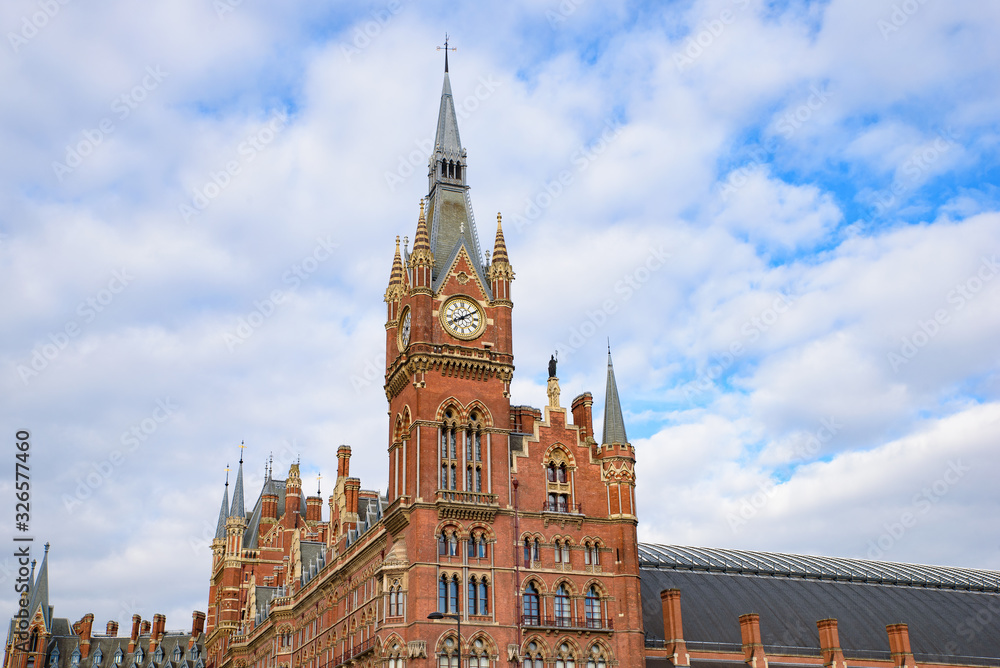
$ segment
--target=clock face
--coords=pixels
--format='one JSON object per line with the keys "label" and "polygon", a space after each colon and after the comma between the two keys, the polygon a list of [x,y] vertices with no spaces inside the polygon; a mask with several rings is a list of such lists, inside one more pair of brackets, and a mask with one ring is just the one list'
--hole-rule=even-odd
{"label": "clock face", "polygon": [[478,305],[473,301],[464,297],[455,297],[446,302],[442,311],[442,321],[446,329],[458,338],[471,339],[481,335],[484,323],[484,317]]}
{"label": "clock face", "polygon": [[400,335],[401,347],[404,348],[408,346],[410,338],[411,318],[411,312],[408,307],[401,318],[400,331]]}

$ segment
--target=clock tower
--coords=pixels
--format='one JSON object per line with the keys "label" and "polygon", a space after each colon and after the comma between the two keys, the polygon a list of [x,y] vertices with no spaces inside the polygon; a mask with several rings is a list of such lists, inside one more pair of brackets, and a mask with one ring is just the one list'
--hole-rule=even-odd
{"label": "clock tower", "polygon": [[509,393],[513,369],[510,284],[514,276],[507,254],[499,213],[491,262],[485,261],[480,246],[467,183],[467,153],[461,144],[449,76],[446,68],[433,152],[428,167],[429,193],[420,206],[413,247],[400,250],[398,238],[385,300],[387,305],[385,390],[389,403],[391,421],[388,498],[390,503],[403,496],[410,503],[435,502],[440,495],[456,495],[492,506],[509,504],[507,460],[510,406]]}

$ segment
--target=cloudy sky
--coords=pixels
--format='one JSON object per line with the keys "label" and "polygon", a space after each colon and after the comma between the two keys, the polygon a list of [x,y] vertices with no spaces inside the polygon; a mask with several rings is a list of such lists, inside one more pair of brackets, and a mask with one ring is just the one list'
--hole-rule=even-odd
{"label": "cloudy sky", "polygon": [[[119,618],[165,612],[168,628],[188,627],[192,609],[205,610],[212,536],[226,473],[244,440],[249,494],[256,496],[269,452],[280,474],[300,455],[307,488],[330,489],[338,444],[353,445],[352,471],[369,488],[386,489],[387,417],[382,387],[384,296],[396,234],[413,236],[441,89],[443,34],[452,35],[451,74],[481,239],[491,242],[493,216],[502,211],[514,271],[515,403],[543,405],[546,359],[558,348],[564,398],[591,390],[602,412],[607,340],[611,340],[628,431],[639,460],[640,538],[652,542],[820,554],[1000,569],[1000,364],[1000,189],[1000,4],[935,0],[714,0],[658,3],[524,0],[501,3],[167,1],[10,0],[1,6],[0,166],[0,428],[9,444],[20,430],[30,431],[31,535],[51,543],[50,583],[57,616]],[[0,562],[0,609],[14,609],[12,559]],[[15,535],[12,475],[0,483],[11,535]]]}

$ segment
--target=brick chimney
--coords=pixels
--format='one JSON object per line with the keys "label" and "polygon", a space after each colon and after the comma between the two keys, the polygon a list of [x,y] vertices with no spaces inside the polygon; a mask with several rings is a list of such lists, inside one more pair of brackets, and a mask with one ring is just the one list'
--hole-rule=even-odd
{"label": "brick chimney", "polygon": [[151,633],[151,638],[149,646],[149,651],[154,652],[159,645],[165,631],[165,616],[158,613],[154,615]]}
{"label": "brick chimney", "polygon": [[130,653],[134,652],[139,638],[142,620],[140,614],[134,614],[132,618],[132,628],[127,652]]}
{"label": "brick chimney", "polygon": [[311,496],[306,498],[306,518],[307,522],[322,522],[322,498],[318,496]]}
{"label": "brick chimney", "polygon": [[349,477],[349,471],[351,452],[350,446],[346,445],[340,445],[337,450],[338,468],[337,478],[340,479]]}
{"label": "brick chimney", "polygon": [[674,666],[690,666],[689,656],[683,636],[683,630],[681,612],[681,593],[679,589],[670,589],[660,591],[666,651]]}
{"label": "brick chimney", "polygon": [[581,428],[580,434],[581,442],[585,443],[588,437],[593,437],[592,405],[593,399],[591,392],[585,392],[574,399],[571,405],[571,409],[573,417],[573,423]]}
{"label": "brick chimney", "polygon": [[346,513],[353,521],[357,521],[358,509],[358,502],[361,483],[360,479],[356,478],[349,478],[345,481],[346,509]]}
{"label": "brick chimney", "polygon": [[151,622],[148,620],[143,620],[141,626],[140,635],[150,635],[151,629]]}
{"label": "brick chimney", "polygon": [[192,625],[191,636],[195,638],[199,637],[204,632],[206,616],[206,612],[194,611],[192,615]]}
{"label": "brick chimney", "polygon": [[741,629],[742,645],[746,662],[753,668],[766,668],[767,664],[766,656],[762,644],[759,620],[759,615],[755,613],[741,615],[739,618]]}
{"label": "brick chimney", "polygon": [[839,640],[838,623],[836,619],[829,618],[817,621],[820,643],[820,647],[824,662],[824,666],[828,668],[846,668],[846,664]]}
{"label": "brick chimney", "polygon": [[79,639],[79,647],[81,658],[87,658],[89,654],[94,616],[92,613],[86,613],[82,619],[73,625],[73,630],[77,635]]}
{"label": "brick chimney", "polygon": [[888,625],[886,628],[888,634],[891,654],[894,664],[898,668],[916,668],[916,664],[912,653],[908,629],[908,625],[904,623]]}
{"label": "brick chimney", "polygon": [[119,626],[118,622],[114,620],[107,621],[106,631],[106,635],[113,637],[117,636]]}

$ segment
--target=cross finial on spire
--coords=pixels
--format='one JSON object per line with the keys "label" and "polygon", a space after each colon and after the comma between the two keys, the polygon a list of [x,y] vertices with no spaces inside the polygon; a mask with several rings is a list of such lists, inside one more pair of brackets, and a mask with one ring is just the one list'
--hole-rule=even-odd
{"label": "cross finial on spire", "polygon": [[321,497],[321,477],[322,479],[321,473],[317,473],[317,495]]}
{"label": "cross finial on spire", "polygon": [[226,480],[225,484],[228,488],[228,479],[229,473],[231,469],[228,463],[225,469],[226,473]]}
{"label": "cross finial on spire", "polygon": [[450,36],[446,33],[444,46],[438,46],[437,50],[445,50],[445,70],[446,74],[449,70],[448,65],[448,51],[455,51],[458,49],[455,47],[448,47]]}
{"label": "cross finial on spire", "polygon": [[239,463],[242,464],[243,462],[243,454],[242,450],[246,448],[245,443],[245,441],[241,440],[241,443],[239,447],[240,449],[240,458]]}

